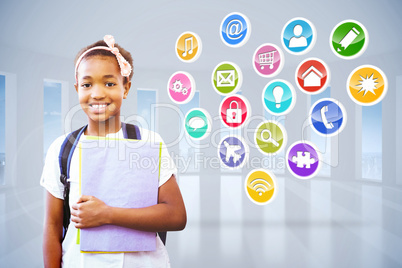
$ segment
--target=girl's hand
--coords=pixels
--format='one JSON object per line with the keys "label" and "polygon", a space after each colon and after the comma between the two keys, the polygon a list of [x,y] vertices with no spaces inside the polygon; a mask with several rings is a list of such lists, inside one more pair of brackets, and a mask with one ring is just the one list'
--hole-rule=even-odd
{"label": "girl's hand", "polygon": [[71,215],[71,219],[74,224],[76,228],[81,228],[79,229],[86,228],[95,227],[107,224],[108,207],[103,201],[93,196],[88,196],[82,195],[79,199],[77,203],[72,205]]}

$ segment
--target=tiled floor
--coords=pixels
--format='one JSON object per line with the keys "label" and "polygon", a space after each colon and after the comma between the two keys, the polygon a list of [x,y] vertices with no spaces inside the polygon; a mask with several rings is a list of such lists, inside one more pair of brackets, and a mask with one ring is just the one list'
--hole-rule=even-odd
{"label": "tiled floor", "polygon": [[[244,192],[241,174],[227,174],[223,176],[210,174],[202,177],[197,176],[181,177],[179,182],[188,212],[188,224],[183,232],[168,232],[167,246],[173,267],[193,268],[204,267],[366,267],[402,267],[402,189],[386,187],[373,183],[313,179],[309,181],[301,181],[291,178],[278,178],[278,194],[274,202],[265,206],[258,206],[250,202]],[[0,193],[0,267],[43,267],[41,247],[43,216],[43,200],[29,201],[43,194],[42,189],[39,187],[31,190],[24,190],[21,195],[18,190],[11,190],[6,193]]]}
{"label": "tiled floor", "polygon": [[[190,220],[184,232],[169,233],[168,248],[173,267],[402,267],[402,213],[401,190],[385,188],[375,184],[353,183],[312,180],[308,183],[301,183],[292,179],[277,178],[281,189],[274,203],[262,208],[250,207],[248,197],[242,196],[242,209],[237,219],[233,213],[237,210],[232,206],[237,206],[236,202],[220,202],[220,211],[227,209],[233,212],[229,220],[222,219],[212,222],[200,224]],[[182,189],[185,199],[187,190],[184,186]],[[187,210],[197,209],[188,205]]]}

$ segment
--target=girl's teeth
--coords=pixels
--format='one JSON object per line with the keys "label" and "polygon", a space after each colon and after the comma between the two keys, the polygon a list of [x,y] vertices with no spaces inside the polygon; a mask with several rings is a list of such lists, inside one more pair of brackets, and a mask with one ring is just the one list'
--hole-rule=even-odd
{"label": "girl's teeth", "polygon": [[108,105],[103,104],[105,105],[92,105],[93,108],[103,108],[107,106]]}

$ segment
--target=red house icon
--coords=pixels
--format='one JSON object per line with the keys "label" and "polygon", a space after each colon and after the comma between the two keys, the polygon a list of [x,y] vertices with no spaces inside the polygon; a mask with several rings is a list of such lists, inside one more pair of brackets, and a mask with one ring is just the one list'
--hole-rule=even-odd
{"label": "red house icon", "polygon": [[321,79],[323,76],[323,74],[313,66],[310,66],[302,75],[303,83],[303,87],[317,87],[321,86]]}

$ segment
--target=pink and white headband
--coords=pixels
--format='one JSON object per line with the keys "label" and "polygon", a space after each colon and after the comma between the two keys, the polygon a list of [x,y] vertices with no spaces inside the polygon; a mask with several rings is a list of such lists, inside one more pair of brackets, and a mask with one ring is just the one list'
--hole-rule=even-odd
{"label": "pink and white headband", "polygon": [[128,62],[120,53],[118,48],[114,47],[115,41],[113,36],[111,35],[104,35],[104,40],[108,47],[104,46],[97,46],[89,49],[82,54],[77,61],[75,67],[75,77],[77,82],[78,82],[77,75],[77,70],[80,63],[83,58],[88,52],[99,49],[106,50],[111,52],[115,55],[121,70],[121,75],[124,77],[129,77],[132,70],[131,66]]}

